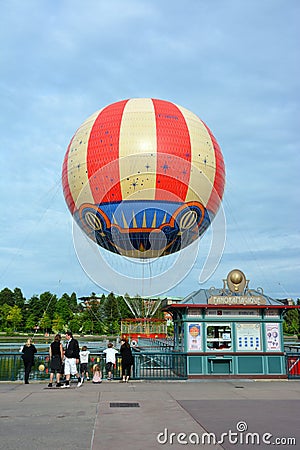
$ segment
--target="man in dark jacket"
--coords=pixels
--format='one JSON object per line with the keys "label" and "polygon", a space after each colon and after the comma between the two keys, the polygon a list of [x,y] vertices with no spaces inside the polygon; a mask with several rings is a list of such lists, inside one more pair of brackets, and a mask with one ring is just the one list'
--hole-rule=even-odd
{"label": "man in dark jacket", "polygon": [[66,331],[66,338],[67,342],[65,348],[64,371],[66,378],[66,383],[60,387],[65,388],[70,388],[70,379],[71,375],[76,375],[78,382],[77,387],[80,387],[82,384],[82,380],[79,374],[77,369],[77,365],[79,362],[79,347],[78,340],[74,339],[71,331]]}
{"label": "man in dark jacket", "polygon": [[22,350],[22,358],[24,363],[25,373],[25,384],[29,384],[29,374],[30,376],[31,369],[34,363],[34,354],[38,352],[37,351],[36,347],[32,344],[32,339],[28,337],[27,341]]}

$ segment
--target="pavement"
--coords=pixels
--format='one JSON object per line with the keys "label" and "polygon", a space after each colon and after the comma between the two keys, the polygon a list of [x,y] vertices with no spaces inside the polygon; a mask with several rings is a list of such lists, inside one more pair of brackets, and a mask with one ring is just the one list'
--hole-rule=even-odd
{"label": "pavement", "polygon": [[175,382],[141,381],[125,383],[103,381],[101,385],[94,385],[90,382],[86,382],[78,389],[74,383],[70,389],[47,388],[47,383],[33,382],[27,385],[15,382],[0,382],[0,449],[11,450],[62,449],[99,450],[103,449],[140,450],[193,448],[225,450],[240,449],[300,449],[300,381],[248,380],[199,380]]}

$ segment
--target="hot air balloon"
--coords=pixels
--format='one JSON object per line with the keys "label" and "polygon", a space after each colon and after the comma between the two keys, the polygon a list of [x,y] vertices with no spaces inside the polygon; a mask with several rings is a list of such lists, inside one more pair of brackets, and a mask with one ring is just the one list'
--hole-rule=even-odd
{"label": "hot air balloon", "polygon": [[134,98],[113,103],[94,113],[76,131],[68,147],[63,163],[62,180],[64,196],[68,207],[76,222],[87,235],[100,246],[111,252],[134,258],[156,258],[174,253],[191,244],[204,233],[217,213],[223,195],[225,179],[225,167],[220,147],[207,125],[191,111],[168,101],[146,98]]}

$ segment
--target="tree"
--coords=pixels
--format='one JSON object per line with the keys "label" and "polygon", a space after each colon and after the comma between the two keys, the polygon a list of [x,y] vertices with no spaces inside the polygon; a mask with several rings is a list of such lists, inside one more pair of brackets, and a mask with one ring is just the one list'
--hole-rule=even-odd
{"label": "tree", "polygon": [[14,293],[8,288],[4,288],[1,292],[0,290],[0,306],[6,304],[10,306],[13,306],[15,303],[14,297]]}
{"label": "tree", "polygon": [[16,331],[17,327],[22,321],[22,313],[21,308],[20,308],[16,305],[12,307],[11,307],[9,312],[7,316],[7,321],[13,325],[13,330]]}
{"label": "tree", "polygon": [[20,288],[15,288],[13,294],[14,304],[18,306],[19,308],[23,309],[25,304],[26,299],[25,298]]}
{"label": "tree", "polygon": [[82,329],[82,321],[80,315],[74,315],[74,317],[70,320],[69,325],[70,330],[74,333],[79,333]]}
{"label": "tree", "polygon": [[133,318],[135,317],[128,306],[127,301],[126,303],[125,299],[130,302],[130,296],[127,294],[124,295],[126,296],[118,296],[117,298],[119,306],[120,316],[121,319],[128,318]]}
{"label": "tree", "polygon": [[45,313],[48,315],[51,321],[53,320],[57,301],[57,296],[48,291],[45,292],[40,295],[41,306],[42,304],[44,309],[41,316],[39,320],[41,320]]}
{"label": "tree", "polygon": [[55,333],[58,333],[62,331],[62,330],[66,331],[66,329],[64,321],[62,317],[57,313],[55,313],[54,316],[54,318],[52,322],[52,328]]}
{"label": "tree", "polygon": [[30,313],[26,320],[25,325],[27,331],[32,331],[36,325],[37,324],[36,319],[34,314]]}
{"label": "tree", "polygon": [[79,307],[76,294],[74,292],[70,295],[72,296],[68,296],[69,298],[69,306],[71,310],[75,313],[79,311]]}
{"label": "tree", "polygon": [[[33,326],[37,325],[37,324],[42,316],[44,311],[44,306],[39,298],[36,294],[29,299],[28,304],[28,311],[31,317],[31,322],[32,320],[34,321],[34,325]],[[26,326],[27,324],[27,319],[26,321]]]}
{"label": "tree", "polygon": [[51,331],[52,327],[52,322],[50,316],[46,313],[45,313],[42,318],[39,325],[40,327],[43,331]]}
{"label": "tree", "polygon": [[7,318],[9,314],[11,308],[12,307],[7,304],[4,304],[0,306],[0,326],[2,331],[4,331],[8,326],[8,322]]}
{"label": "tree", "polygon": [[295,309],[289,309],[286,313],[284,317],[284,321],[283,328],[284,332],[288,333],[289,334],[299,334],[299,315],[297,310]]}
{"label": "tree", "polygon": [[74,314],[72,307],[76,306],[77,309],[77,302],[76,300],[76,305],[73,304],[69,295],[65,293],[64,293],[62,297],[57,301],[55,309],[55,313],[59,315],[62,319],[63,320],[65,325],[68,326],[70,320],[73,318]]}
{"label": "tree", "polygon": [[103,307],[104,315],[105,319],[104,320],[106,331],[107,333],[112,334],[119,334],[120,332],[120,322],[121,316],[119,307],[118,300],[114,295],[112,291],[107,297],[104,302]]}
{"label": "tree", "polygon": [[105,299],[104,295],[101,296],[101,298],[97,297],[95,293],[92,293],[86,302],[83,310],[81,313],[83,327],[83,331],[87,327],[91,327],[92,322],[92,328],[94,333],[101,334],[105,332],[104,313],[103,306]]}
{"label": "tree", "polygon": [[83,334],[84,333],[93,333],[94,327],[93,321],[89,318],[88,318],[83,322],[82,327]]}
{"label": "tree", "polygon": [[[120,333],[120,324],[122,319],[129,318],[134,318],[136,314],[140,317],[145,317],[150,305],[146,302],[151,302],[151,300],[144,300],[138,295],[132,298],[127,294],[124,296],[115,296],[113,292],[105,296],[104,294],[100,297],[93,292],[85,304],[78,303],[75,291],[70,295],[65,292],[59,300],[56,295],[48,291],[38,295],[34,295],[28,300],[26,300],[20,288],[15,288],[13,291],[8,288],[4,288],[0,293],[0,330],[6,331],[10,326],[22,330],[31,331],[37,327],[43,330],[59,332],[65,331],[69,328],[74,332],[84,332],[102,334],[107,333],[112,334],[116,334]],[[161,317],[162,312],[158,310],[154,317]],[[289,322],[284,328],[290,329],[291,325]],[[134,305],[133,310],[127,305]],[[10,309],[14,307],[18,307],[12,310]]]}

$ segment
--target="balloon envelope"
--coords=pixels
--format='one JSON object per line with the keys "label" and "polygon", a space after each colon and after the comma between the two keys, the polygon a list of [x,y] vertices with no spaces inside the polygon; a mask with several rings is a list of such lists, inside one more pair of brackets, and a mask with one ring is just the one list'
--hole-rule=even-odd
{"label": "balloon envelope", "polygon": [[152,258],[171,254],[189,245],[206,231],[218,210],[223,195],[225,179],[225,171],[223,158],[219,145],[208,127],[192,112],[178,105],[162,100],[137,98],[116,102],[94,113],[78,128],[69,145],[64,159],[62,177],[64,196],[69,209],[75,220],[88,236],[104,248],[112,252],[136,258]]}

